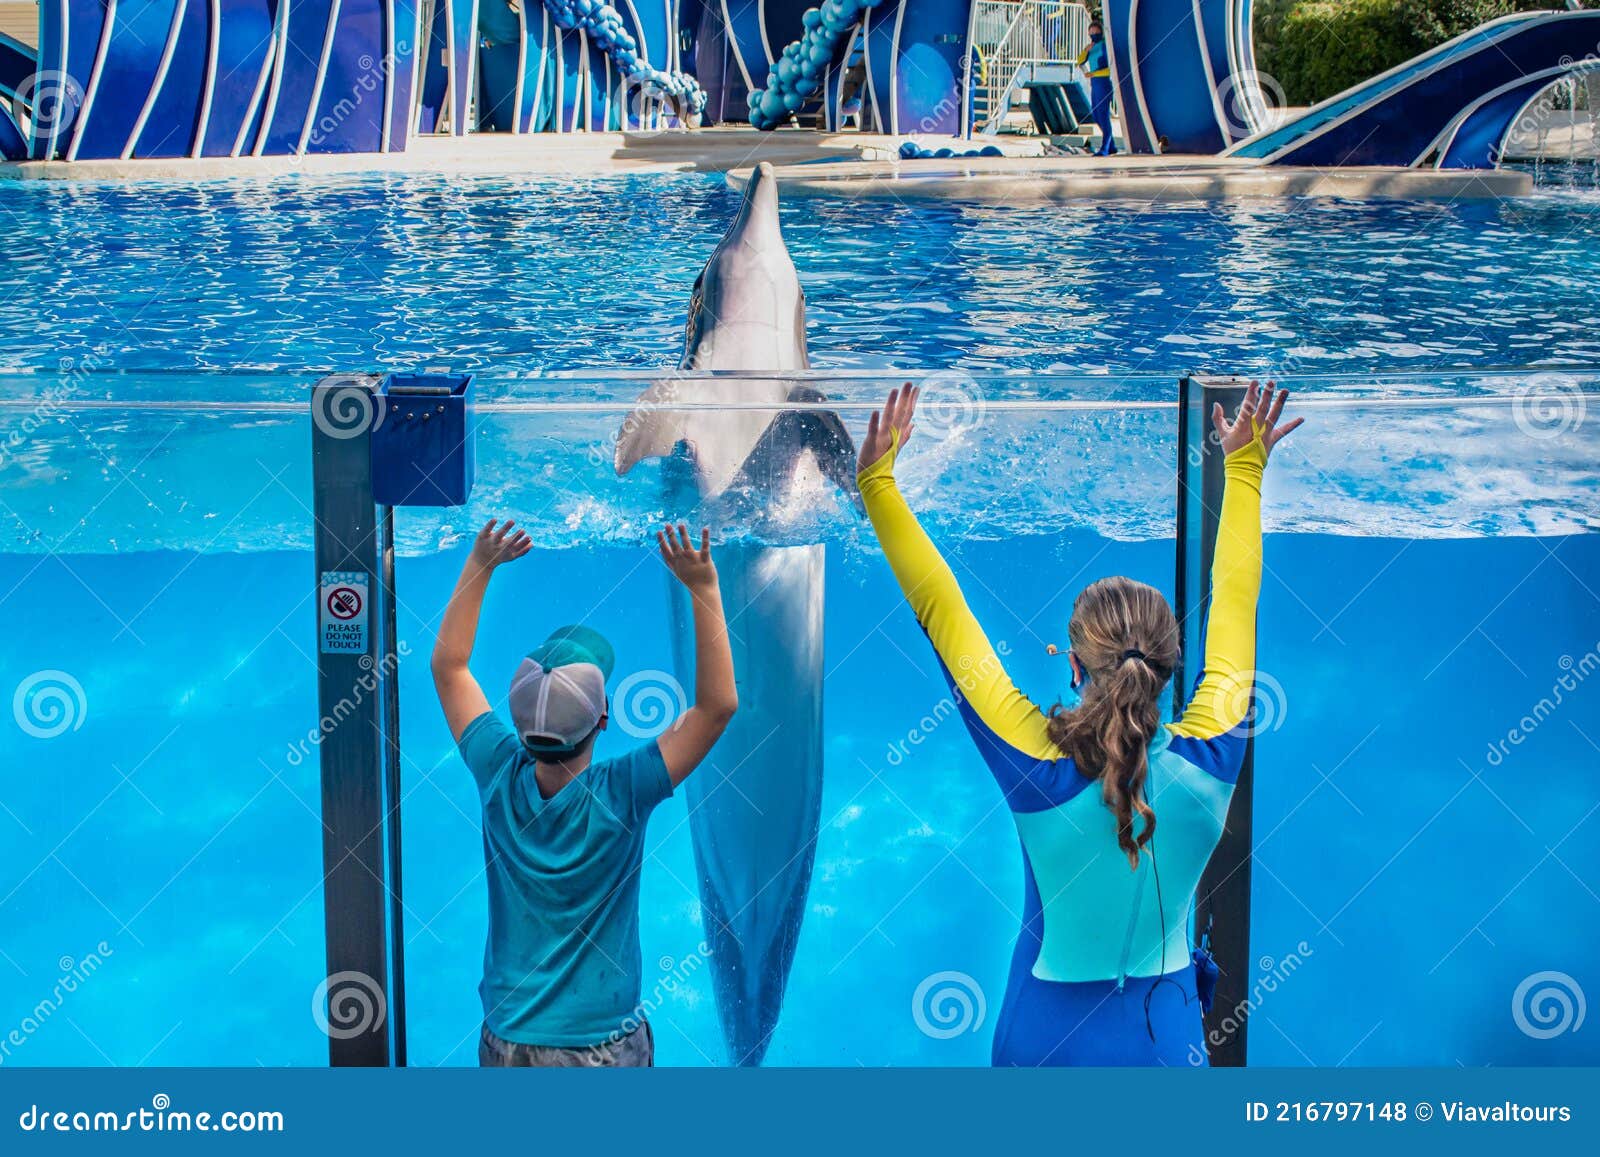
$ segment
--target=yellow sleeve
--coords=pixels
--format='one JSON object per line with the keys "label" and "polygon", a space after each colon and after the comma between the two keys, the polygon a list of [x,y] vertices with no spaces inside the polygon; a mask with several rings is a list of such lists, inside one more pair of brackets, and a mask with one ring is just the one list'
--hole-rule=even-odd
{"label": "yellow sleeve", "polygon": [[895,577],[954,685],[988,730],[999,739],[1033,758],[1058,759],[1061,753],[1049,739],[1044,713],[1018,690],[1004,670],[998,655],[967,605],[955,576],[900,494],[893,473],[899,435],[885,456],[858,473],[858,484],[869,517]]}
{"label": "yellow sleeve", "polygon": [[1168,729],[1174,734],[1205,740],[1225,733],[1242,722],[1248,710],[1255,672],[1256,612],[1262,573],[1261,482],[1268,454],[1258,434],[1252,442],[1228,455],[1225,461],[1225,486],[1211,580],[1211,598],[1205,638],[1203,678],[1179,721]]}
{"label": "yellow sleeve", "polygon": [[1089,48],[1085,47],[1078,57],[1077,62],[1078,66],[1081,68],[1086,64],[1089,53]]}

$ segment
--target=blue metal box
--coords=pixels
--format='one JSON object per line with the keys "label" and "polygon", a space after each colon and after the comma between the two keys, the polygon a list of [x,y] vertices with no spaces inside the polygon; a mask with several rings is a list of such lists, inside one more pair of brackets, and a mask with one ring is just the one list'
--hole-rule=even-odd
{"label": "blue metal box", "polygon": [[373,499],[379,504],[391,506],[459,506],[466,502],[475,478],[475,465],[472,396],[473,374],[397,373],[386,376],[379,387],[378,421],[371,435]]}

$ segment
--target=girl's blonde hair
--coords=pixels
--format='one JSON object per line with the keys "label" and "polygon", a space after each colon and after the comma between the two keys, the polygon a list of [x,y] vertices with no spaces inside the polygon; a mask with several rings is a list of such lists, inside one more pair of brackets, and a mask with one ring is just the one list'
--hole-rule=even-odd
{"label": "girl's blonde hair", "polygon": [[[1148,771],[1147,748],[1160,726],[1159,701],[1179,658],[1179,630],[1174,614],[1161,593],[1149,585],[1119,576],[1093,582],[1077,596],[1068,629],[1072,650],[1090,677],[1079,705],[1069,710],[1056,703],[1049,715],[1049,737],[1063,753],[1073,759],[1084,775],[1101,780],[1103,799],[1116,818],[1118,843],[1134,868],[1155,829],[1155,816],[1143,793]],[[1143,820],[1140,832],[1134,833],[1134,815]]]}

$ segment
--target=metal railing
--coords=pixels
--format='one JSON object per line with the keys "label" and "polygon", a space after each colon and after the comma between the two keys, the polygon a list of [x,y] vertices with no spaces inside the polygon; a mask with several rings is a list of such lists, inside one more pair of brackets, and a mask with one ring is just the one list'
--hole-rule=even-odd
{"label": "metal railing", "polygon": [[1022,67],[1043,64],[1075,64],[1087,45],[1089,14],[1086,5],[1055,0],[976,0],[973,7],[970,39],[974,59],[972,65],[972,125],[978,131],[1008,112],[1005,95]]}

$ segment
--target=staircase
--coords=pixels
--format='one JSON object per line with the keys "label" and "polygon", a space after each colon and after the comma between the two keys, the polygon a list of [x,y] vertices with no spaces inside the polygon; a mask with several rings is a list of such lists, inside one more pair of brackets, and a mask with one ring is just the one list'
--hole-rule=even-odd
{"label": "staircase", "polygon": [[975,0],[972,19],[971,132],[992,135],[1004,131],[1027,131],[1030,127],[1045,131],[1028,112],[1030,90],[1037,86],[1076,82],[1076,61],[1087,45],[1088,11],[1084,4],[1047,0]]}

